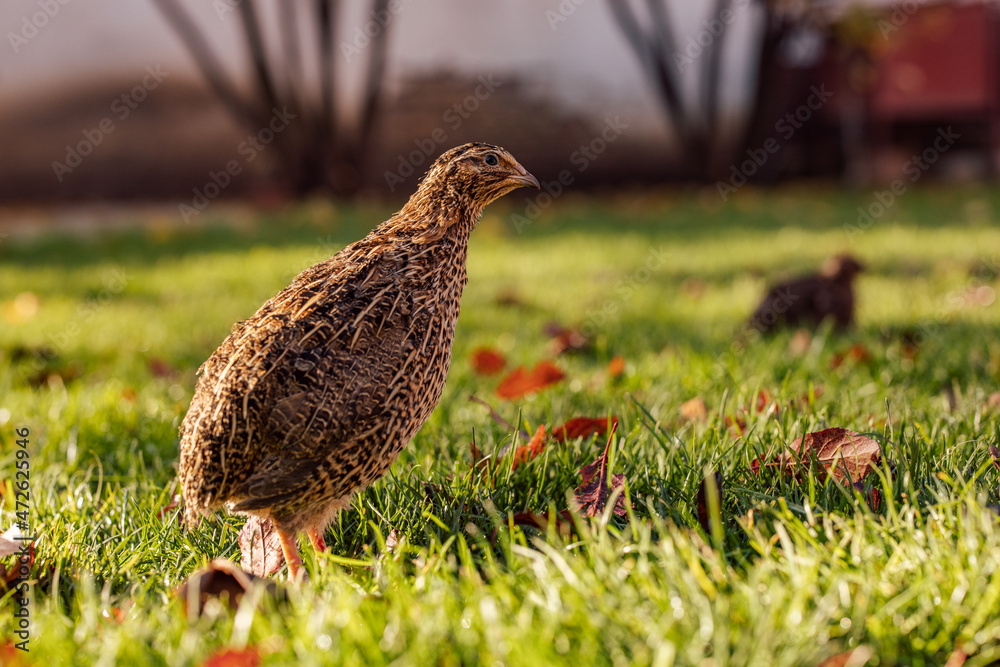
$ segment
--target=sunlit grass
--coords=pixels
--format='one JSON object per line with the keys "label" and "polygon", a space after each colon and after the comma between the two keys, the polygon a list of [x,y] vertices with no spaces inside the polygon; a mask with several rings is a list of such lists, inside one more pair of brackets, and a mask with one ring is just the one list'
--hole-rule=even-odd
{"label": "sunlit grass", "polygon": [[[385,479],[361,494],[326,534],[333,554],[371,564],[352,568],[302,548],[312,578],[279,604],[260,593],[247,596],[236,614],[211,604],[201,618],[189,618],[171,591],[213,557],[238,558],[239,517],[222,515],[194,531],[181,530],[174,512],[161,513],[176,492],[177,429],[193,390],[196,369],[229,331],[305,266],[361,235],[389,209],[353,208],[320,215],[308,207],[233,225],[109,235],[87,240],[53,238],[2,246],[2,429],[31,429],[32,523],[38,534],[30,664],[197,664],[220,647],[255,647],[268,664],[547,664],[812,664],[847,648],[868,645],[881,664],[943,664],[958,646],[974,665],[1000,659],[1000,528],[987,503],[998,502],[998,477],[987,448],[1000,442],[1000,409],[987,405],[1000,380],[1000,308],[977,289],[997,289],[1000,191],[972,188],[908,192],[893,211],[852,241],[843,226],[870,197],[809,189],[741,193],[723,208],[711,193],[618,195],[603,200],[566,196],[519,236],[506,218],[524,205],[521,197],[493,207],[472,239],[466,290],[449,381],[439,407]],[[511,471],[510,453],[496,462],[496,484],[470,472],[469,442],[494,456],[513,438],[467,395],[489,399],[505,418],[529,430],[577,416],[620,416],[612,465],[626,476],[632,511],[628,520],[581,522],[572,537],[508,526],[511,512],[561,510],[580,479],[578,470],[604,450],[596,439],[549,445],[540,457]],[[821,331],[804,353],[790,351],[790,334],[737,346],[735,335],[769,281],[813,268],[827,255],[849,249],[869,267],[859,280],[859,329],[844,337]],[[795,437],[832,425],[874,434],[896,468],[866,482],[882,494],[877,510],[835,484],[750,473],[751,460],[778,455]],[[508,403],[493,396],[497,380],[474,375],[467,360],[474,347],[495,346],[514,367],[547,357],[546,323],[552,320],[594,331],[592,351],[555,360],[568,373],[566,381],[531,398]],[[719,470],[725,480],[720,532],[706,536],[695,518],[694,495],[707,470]],[[705,423],[682,420],[679,405],[701,396],[711,412]],[[832,357],[858,342],[872,359],[833,367]],[[13,479],[14,449],[5,437],[0,479]],[[605,368],[615,354],[627,359],[624,375],[610,379]],[[902,331],[920,334],[915,358],[902,350]],[[762,389],[781,409],[758,413],[753,406]],[[385,556],[383,538],[394,529],[403,545]],[[5,492],[3,525],[13,522],[13,496]],[[736,415],[748,421],[743,433],[726,425]],[[0,612],[0,633],[14,628],[9,614]]]}

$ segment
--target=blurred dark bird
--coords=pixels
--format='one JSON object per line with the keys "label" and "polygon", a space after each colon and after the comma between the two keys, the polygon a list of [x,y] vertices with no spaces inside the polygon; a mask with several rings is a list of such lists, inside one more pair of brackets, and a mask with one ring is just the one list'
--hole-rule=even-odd
{"label": "blurred dark bird", "polygon": [[844,330],[854,325],[855,298],[853,288],[853,280],[864,268],[862,264],[850,255],[837,255],[826,260],[819,272],[775,285],[768,292],[750,319],[748,327],[767,334],[783,326],[816,328],[827,318],[832,319],[835,330]]}
{"label": "blurred dark bird", "polygon": [[435,161],[406,205],[363,239],[304,271],[249,319],[235,325],[230,335],[199,370],[201,376],[181,430],[179,475],[185,502],[185,519],[192,528],[201,516],[221,506],[272,521],[280,536],[291,579],[302,569],[295,534],[305,531],[318,551],[326,549],[322,533],[355,492],[381,477],[437,405],[448,373],[461,295],[467,279],[466,261],[468,238],[487,203],[519,187],[539,184],[504,148],[473,142],[446,152]]}

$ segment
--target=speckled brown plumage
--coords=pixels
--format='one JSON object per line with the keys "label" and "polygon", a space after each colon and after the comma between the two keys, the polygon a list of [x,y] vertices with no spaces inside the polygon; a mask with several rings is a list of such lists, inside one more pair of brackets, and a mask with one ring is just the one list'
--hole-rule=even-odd
{"label": "speckled brown plumage", "polygon": [[782,326],[803,326],[815,329],[820,323],[829,318],[836,330],[845,330],[854,324],[855,299],[853,288],[853,280],[863,269],[863,264],[849,255],[838,255],[828,259],[819,272],[775,285],[768,292],[750,319],[750,326],[762,332],[770,332]]}
{"label": "speckled brown plumage", "polygon": [[322,532],[355,492],[382,476],[437,405],[446,379],[462,291],[466,281],[466,257],[468,238],[485,205],[516,188],[539,183],[503,148],[475,142],[452,149],[436,160],[406,206],[368,235],[327,260],[305,270],[247,320],[240,323],[202,367],[195,394],[181,428],[179,471],[188,525],[195,525],[199,516],[221,506],[272,520],[279,532],[292,578],[300,566],[294,539],[297,532],[305,530],[318,548],[323,548]]}

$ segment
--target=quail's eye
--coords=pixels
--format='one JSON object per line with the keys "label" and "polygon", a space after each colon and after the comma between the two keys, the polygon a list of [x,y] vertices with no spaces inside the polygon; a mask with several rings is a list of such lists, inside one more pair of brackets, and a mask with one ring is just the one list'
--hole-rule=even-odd
{"label": "quail's eye", "polygon": [[496,166],[498,163],[498,159],[495,154],[490,153],[486,155],[484,159],[485,163],[490,166]]}

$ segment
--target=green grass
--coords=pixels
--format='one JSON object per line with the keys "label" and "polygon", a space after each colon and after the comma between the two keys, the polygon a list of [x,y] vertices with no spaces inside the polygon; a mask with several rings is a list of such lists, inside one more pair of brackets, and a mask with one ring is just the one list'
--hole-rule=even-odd
{"label": "green grass", "polygon": [[[248,220],[233,216],[199,229],[156,228],[84,238],[7,239],[0,249],[1,318],[0,480],[5,480],[3,527],[14,521],[15,428],[30,428],[32,525],[38,534],[29,664],[198,665],[218,649],[253,646],[267,664],[621,664],[810,665],[855,646],[871,647],[873,665],[938,665],[960,645],[974,666],[1000,660],[1000,523],[986,504],[998,502],[998,476],[987,447],[1000,444],[1000,409],[986,405],[1000,378],[1000,307],[966,300],[974,288],[998,288],[1000,190],[973,188],[912,190],[852,244],[843,230],[871,196],[808,188],[742,192],[724,206],[709,192],[616,195],[600,199],[565,196],[519,235],[508,221],[525,197],[517,194],[491,208],[473,237],[466,290],[449,380],[438,409],[384,479],[358,496],[327,533],[330,556],[302,548],[311,579],[278,602],[257,588],[235,613],[213,601],[199,617],[174,598],[173,589],[214,557],[237,559],[241,517],[223,515],[193,531],[181,530],[174,513],[158,516],[176,492],[177,429],[193,390],[196,369],[230,330],[304,267],[358,237],[390,211],[381,207],[308,207]],[[466,397],[477,394],[529,431],[577,416],[620,416],[611,465],[626,476],[632,510],[626,519],[580,520],[571,536],[508,525],[511,513],[565,508],[583,467],[604,450],[598,439],[549,444],[542,456],[511,471],[510,454],[496,461],[495,486],[470,473],[469,442],[494,455],[515,436]],[[811,269],[828,255],[847,249],[870,267],[859,282],[859,329],[844,337],[821,331],[803,354],[789,352],[790,334],[738,344],[735,336],[768,281]],[[751,460],[776,456],[796,437],[832,425],[874,434],[893,464],[865,482],[883,496],[878,509],[832,482],[750,473]],[[474,375],[467,359],[476,346],[496,346],[515,366],[547,357],[544,324],[553,320],[594,331],[593,351],[556,359],[568,379],[531,398],[508,403],[494,396],[497,380]],[[694,498],[708,469],[723,473],[721,517],[708,535],[697,524]],[[698,396],[711,410],[707,422],[685,422],[678,406]],[[832,366],[831,359],[859,342],[872,360]],[[0,636],[12,636],[14,605],[8,594],[0,611]],[[908,329],[921,340],[915,359],[903,353],[901,334]],[[625,374],[610,380],[604,369],[615,354],[627,359]],[[781,406],[758,414],[752,406],[761,389]],[[750,408],[746,433],[725,425]],[[383,537],[395,529],[401,545],[386,555]],[[497,295],[514,292],[521,305],[498,305]]]}

